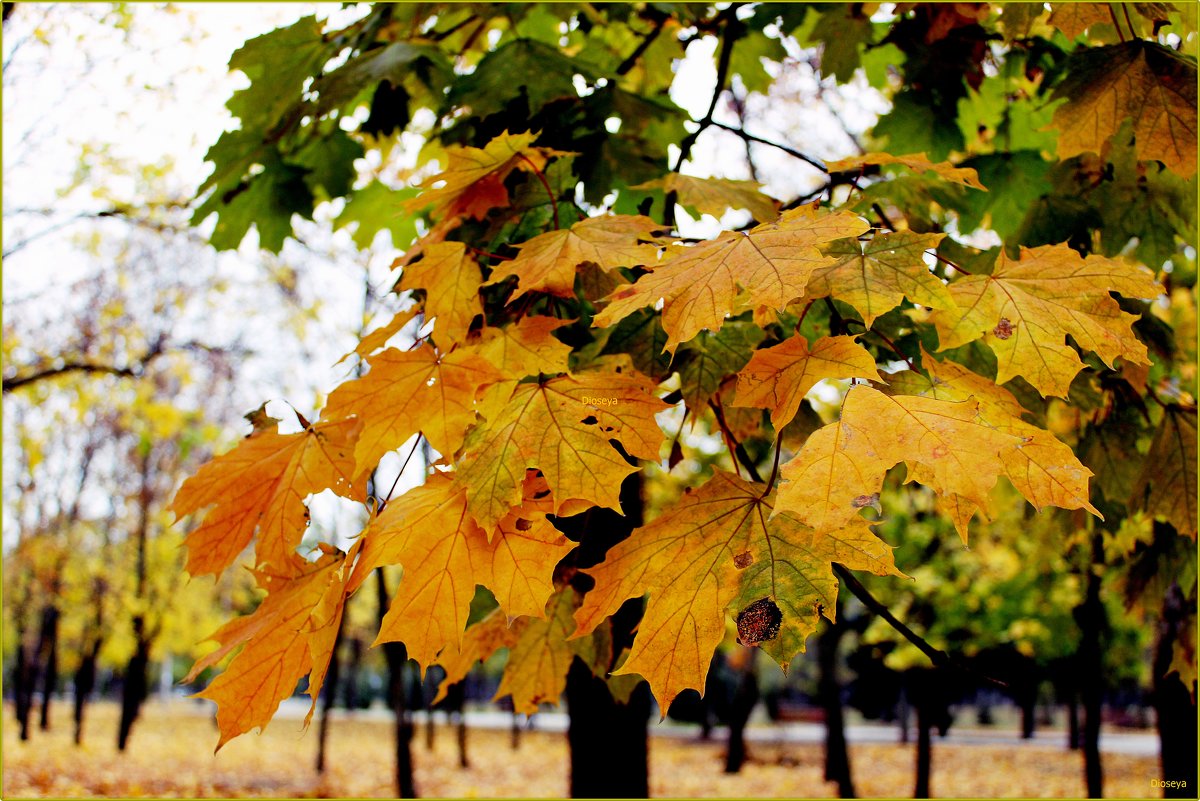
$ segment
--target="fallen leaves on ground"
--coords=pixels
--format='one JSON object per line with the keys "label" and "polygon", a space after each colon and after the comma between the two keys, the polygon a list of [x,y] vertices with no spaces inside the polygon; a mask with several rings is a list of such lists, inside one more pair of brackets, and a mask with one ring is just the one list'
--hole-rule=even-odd
{"label": "fallen leaves on ground", "polygon": [[[127,754],[117,754],[114,743],[119,706],[100,702],[89,708],[83,747],[72,746],[67,707],[56,707],[52,732],[34,732],[31,743],[19,743],[10,706],[5,708],[3,797],[394,797],[392,724],[381,715],[371,721],[334,716],[329,733],[329,768],[323,777],[313,770],[317,745],[315,725],[306,736],[300,733],[300,720],[278,720],[260,737],[239,737],[216,755],[194,745],[213,738],[212,714],[209,705],[181,701],[168,705],[150,702],[134,730]],[[469,769],[459,769],[454,735],[441,724],[435,730],[433,750],[427,750],[423,723],[412,740],[416,787],[423,797],[562,797],[567,794],[568,752],[565,734],[522,730],[518,751],[511,749],[509,731],[472,729],[468,733]],[[750,761],[738,775],[723,774],[723,742],[656,737],[650,741],[650,789],[652,797],[837,797],[836,785],[822,780],[823,757],[821,745],[773,740],[749,743]],[[931,790],[939,797],[1084,797],[1081,753],[1066,750],[1055,733],[1039,734],[1039,741],[1008,746],[957,745],[934,740]],[[904,797],[912,790],[915,744],[863,744],[849,748],[856,789],[861,797]],[[1149,783],[1160,775],[1157,757],[1104,753],[1105,797],[1145,797],[1158,794]]]}

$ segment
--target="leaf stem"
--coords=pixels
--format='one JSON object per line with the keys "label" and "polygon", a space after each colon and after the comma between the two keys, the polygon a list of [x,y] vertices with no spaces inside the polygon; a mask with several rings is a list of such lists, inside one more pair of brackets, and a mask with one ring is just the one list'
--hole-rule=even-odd
{"label": "leaf stem", "polygon": [[554,228],[559,231],[560,225],[557,201],[553,191],[543,171],[530,159],[523,152],[518,156],[529,165],[544,187],[550,200],[552,207]]}
{"label": "leaf stem", "polygon": [[799,334],[801,326],[807,314],[815,302],[815,297],[807,303],[800,316],[794,328],[795,333]]}
{"label": "leaf stem", "polygon": [[754,463],[745,449],[734,437],[725,420],[723,411],[720,405],[710,400],[709,405],[713,412],[724,436],[734,462],[735,472],[739,461],[742,464],[751,480],[757,483],[763,483],[763,479],[758,472]]}
{"label": "leaf stem", "polygon": [[778,431],[776,436],[775,449],[775,454],[771,473],[767,483],[767,486],[763,494],[763,498],[770,494],[777,479],[779,467],[782,441],[782,431]]}

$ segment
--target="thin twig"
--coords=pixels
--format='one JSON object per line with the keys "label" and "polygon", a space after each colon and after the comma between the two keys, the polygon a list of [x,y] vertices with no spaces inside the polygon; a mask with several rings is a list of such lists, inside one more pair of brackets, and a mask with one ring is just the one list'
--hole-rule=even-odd
{"label": "thin twig", "polygon": [[827,167],[816,157],[809,156],[789,146],[751,134],[740,128],[717,121],[709,121],[710,125],[735,134],[745,141],[759,143],[779,150],[810,165],[824,174],[829,175]]}
{"label": "thin twig", "polygon": [[622,76],[627,74],[636,64],[640,58],[660,34],[669,16],[661,15],[657,20],[655,26],[644,36],[642,40],[632,53],[616,68],[615,75]]}
{"label": "thin twig", "polygon": [[782,432],[777,432],[775,447],[775,454],[771,473],[767,483],[767,487],[763,494],[763,498],[769,495],[772,490],[778,475],[782,442]]}
{"label": "thin twig", "polygon": [[973,275],[974,273],[961,267],[961,266],[940,254],[936,250],[928,249],[925,252],[933,256],[939,261],[966,275]]}
{"label": "thin twig", "polygon": [[734,461],[735,469],[739,461],[746,470],[751,480],[757,483],[763,483],[763,479],[758,472],[753,460],[749,456],[743,445],[736,440],[726,422],[720,405],[710,400],[709,405],[713,411],[719,426],[727,441],[727,447],[729,448]]}
{"label": "thin twig", "polygon": [[418,434],[413,446],[398,472],[388,493],[380,503],[378,509],[378,513],[381,513],[390,500],[399,480],[423,439],[423,434]]}

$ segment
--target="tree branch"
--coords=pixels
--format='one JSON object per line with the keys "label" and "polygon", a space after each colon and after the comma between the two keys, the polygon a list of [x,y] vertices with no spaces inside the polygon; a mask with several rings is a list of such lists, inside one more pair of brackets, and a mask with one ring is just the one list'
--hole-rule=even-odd
{"label": "tree branch", "polygon": [[615,75],[622,76],[627,74],[636,64],[640,58],[661,33],[667,19],[667,15],[659,15],[655,21],[655,25],[643,38],[633,52],[616,68]]}
{"label": "tree branch", "polygon": [[70,373],[109,374],[123,377],[140,378],[152,361],[165,352],[165,340],[161,337],[142,358],[133,364],[122,367],[115,365],[76,361],[65,362],[55,367],[40,369],[24,375],[5,377],[2,383],[2,393],[7,394],[21,387]]}
{"label": "tree branch", "polygon": [[762,144],[779,150],[810,165],[824,174],[828,175],[829,171],[819,159],[805,154],[789,146],[751,134],[740,128],[716,121],[710,121],[710,125],[735,134],[745,141]]}
{"label": "tree branch", "polygon": [[882,618],[930,659],[933,664],[940,667],[949,667],[983,680],[1007,691],[1008,685],[1002,681],[978,672],[952,658],[945,652],[934,647],[906,626],[903,622],[899,621],[885,605],[873,597],[870,593],[847,568],[838,563],[833,563],[832,567],[835,573],[852,593],[870,610]]}

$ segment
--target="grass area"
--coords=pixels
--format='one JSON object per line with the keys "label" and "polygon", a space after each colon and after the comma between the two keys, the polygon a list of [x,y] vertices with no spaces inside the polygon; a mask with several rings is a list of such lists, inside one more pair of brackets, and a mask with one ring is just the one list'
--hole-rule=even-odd
{"label": "grass area", "polygon": [[[114,749],[118,707],[110,702],[91,706],[82,747],[73,746],[68,705],[55,707],[52,732],[35,731],[30,742],[20,743],[10,707],[3,720],[3,798],[28,797],[148,796],[157,797],[392,797],[392,728],[382,721],[333,720],[330,732],[330,767],[323,776],[315,773],[316,727],[302,734],[298,720],[277,720],[261,735],[243,735],[213,756],[217,735],[213,722],[188,701],[170,705],[148,704],[124,755]],[[432,751],[427,750],[422,731],[412,743],[418,791],[425,797],[556,797],[567,793],[568,747],[563,734],[523,731],[518,751],[511,749],[508,731],[471,730],[468,738],[469,769],[460,769],[453,731],[438,729]],[[651,741],[651,788],[655,797],[835,797],[837,787],[822,780],[822,751],[819,745],[752,743],[751,762],[737,775],[722,774],[722,744],[654,737]],[[1080,753],[1036,743],[995,746],[957,745],[934,742],[933,795],[967,797],[1081,797],[1085,794]],[[857,791],[863,797],[894,797],[912,794],[915,746],[869,744],[850,748]],[[1108,754],[1104,756],[1106,797],[1159,797],[1149,783],[1159,775],[1157,758]]]}

